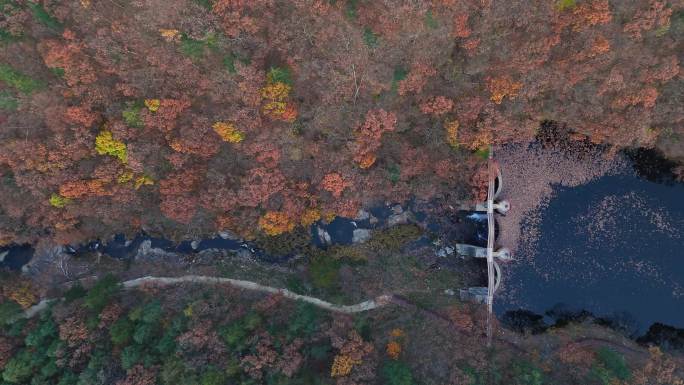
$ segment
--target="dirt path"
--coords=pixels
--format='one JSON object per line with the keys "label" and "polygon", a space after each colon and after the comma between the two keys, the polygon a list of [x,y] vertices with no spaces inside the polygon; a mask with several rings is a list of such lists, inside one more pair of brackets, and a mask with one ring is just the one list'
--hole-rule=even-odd
{"label": "dirt path", "polygon": [[181,283],[197,283],[219,285],[226,284],[243,289],[281,295],[286,298],[303,301],[323,309],[330,311],[348,314],[357,313],[375,309],[390,304],[391,295],[384,295],[353,305],[340,305],[331,303],[311,296],[301,295],[285,289],[262,285],[254,282],[220,277],[216,277],[192,275],[177,277],[156,277],[148,276],[123,282],[122,284],[124,288],[135,288],[145,284],[171,285]]}
{"label": "dirt path", "polygon": [[[299,300],[329,311],[347,314],[351,314],[363,312],[379,308],[391,304],[392,295],[382,295],[370,300],[365,301],[352,305],[339,305],[328,302],[315,297],[297,294],[289,290],[285,289],[262,285],[258,283],[249,281],[218,277],[194,275],[188,275],[177,277],[159,277],[147,276],[122,282],[121,284],[124,289],[133,289],[148,284],[164,286],[185,283],[192,283],[216,285],[229,285],[237,288],[281,295],[286,298],[294,300]],[[32,318],[48,307],[50,303],[60,299],[43,299],[37,304],[25,309],[23,316],[26,318]]]}

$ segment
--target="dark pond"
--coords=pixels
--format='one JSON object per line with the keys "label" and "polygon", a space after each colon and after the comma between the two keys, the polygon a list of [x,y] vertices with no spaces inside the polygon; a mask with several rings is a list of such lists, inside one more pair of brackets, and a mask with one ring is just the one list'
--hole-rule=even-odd
{"label": "dark pond", "polygon": [[516,255],[517,261],[503,266],[503,285],[495,299],[495,310],[500,317],[508,311],[523,309],[545,315],[545,321],[553,323],[559,314],[577,313],[584,310],[596,316],[612,320],[633,335],[643,334],[651,324],[658,322],[684,329],[684,184],[652,178],[662,183],[656,183],[634,175],[617,175],[603,177],[585,185],[573,188],[556,187],[556,195],[542,212],[538,241],[530,255]]}

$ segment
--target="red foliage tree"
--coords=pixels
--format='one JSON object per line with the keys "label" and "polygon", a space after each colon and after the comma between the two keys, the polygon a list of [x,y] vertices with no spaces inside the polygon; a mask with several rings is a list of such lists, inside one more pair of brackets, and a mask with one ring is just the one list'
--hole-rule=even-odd
{"label": "red foliage tree", "polygon": [[168,218],[184,224],[189,224],[197,210],[198,200],[195,195],[184,194],[186,195],[168,195],[162,196],[160,207],[161,212]]}
{"label": "red foliage tree", "polygon": [[360,168],[368,168],[374,164],[376,158],[375,151],[380,147],[382,134],[386,132],[394,131],[396,126],[397,120],[396,114],[392,112],[388,112],[382,109],[372,110],[367,112],[364,122],[355,129],[356,139],[354,153],[354,160],[358,163]]}
{"label": "red foliage tree", "polygon": [[399,95],[405,95],[410,92],[415,93],[420,93],[430,77],[434,76],[437,72],[433,67],[425,63],[417,62],[412,65],[409,73],[406,78],[398,83],[398,91]]}
{"label": "red foliage tree", "polygon": [[237,194],[239,204],[248,207],[255,207],[267,201],[272,196],[285,188],[286,180],[280,170],[261,167],[257,167],[249,171],[247,176],[242,179],[240,184],[241,186]]}
{"label": "red foliage tree", "polygon": [[143,120],[146,127],[151,128],[155,128],[164,132],[168,132],[174,129],[176,125],[176,120],[191,104],[188,99],[160,99],[160,105],[156,112],[152,112],[148,110],[143,110]]}
{"label": "red foliage tree", "polygon": [[344,177],[337,173],[330,173],[326,174],[321,182],[321,187],[325,190],[331,192],[334,197],[338,198],[341,196],[344,189],[350,186],[350,183],[346,181]]}
{"label": "red foliage tree", "polygon": [[64,70],[64,78],[69,86],[86,85],[95,82],[97,78],[95,71],[91,65],[87,55],[83,52],[84,45],[73,40],[65,42],[54,40],[47,40],[41,46],[45,65],[51,68],[60,68]]}
{"label": "red foliage tree", "polygon": [[443,96],[437,96],[429,98],[420,104],[420,110],[425,114],[430,114],[438,116],[445,114],[453,109],[454,105],[452,100]]}

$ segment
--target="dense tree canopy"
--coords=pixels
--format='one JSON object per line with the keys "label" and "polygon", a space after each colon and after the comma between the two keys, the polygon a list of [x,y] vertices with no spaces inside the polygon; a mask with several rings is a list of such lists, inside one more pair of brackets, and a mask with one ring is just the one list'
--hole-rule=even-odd
{"label": "dense tree canopy", "polygon": [[360,207],[381,200],[428,199],[470,180],[480,159],[472,154],[490,144],[530,140],[543,120],[551,119],[570,126],[576,138],[614,147],[657,146],[673,159],[684,157],[679,139],[683,136],[680,61],[683,22],[681,2],[655,0],[632,2],[602,0],[474,2],[449,0],[409,1],[304,0],[280,1],[177,0],[169,1],[2,1],[0,23],[0,176],[0,243],[34,241],[47,235],[60,242],[73,242],[108,233],[148,230],[184,237],[188,231],[207,233],[228,227],[247,236],[258,228],[273,232],[290,229],[317,211],[319,217],[354,216]]}

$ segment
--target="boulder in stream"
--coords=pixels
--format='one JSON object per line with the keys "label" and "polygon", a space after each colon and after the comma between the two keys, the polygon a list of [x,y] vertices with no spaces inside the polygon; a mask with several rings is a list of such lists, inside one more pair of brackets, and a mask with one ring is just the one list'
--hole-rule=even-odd
{"label": "boulder in stream", "polygon": [[352,243],[356,244],[361,243],[368,241],[371,237],[371,230],[367,229],[358,228],[353,231]]}

